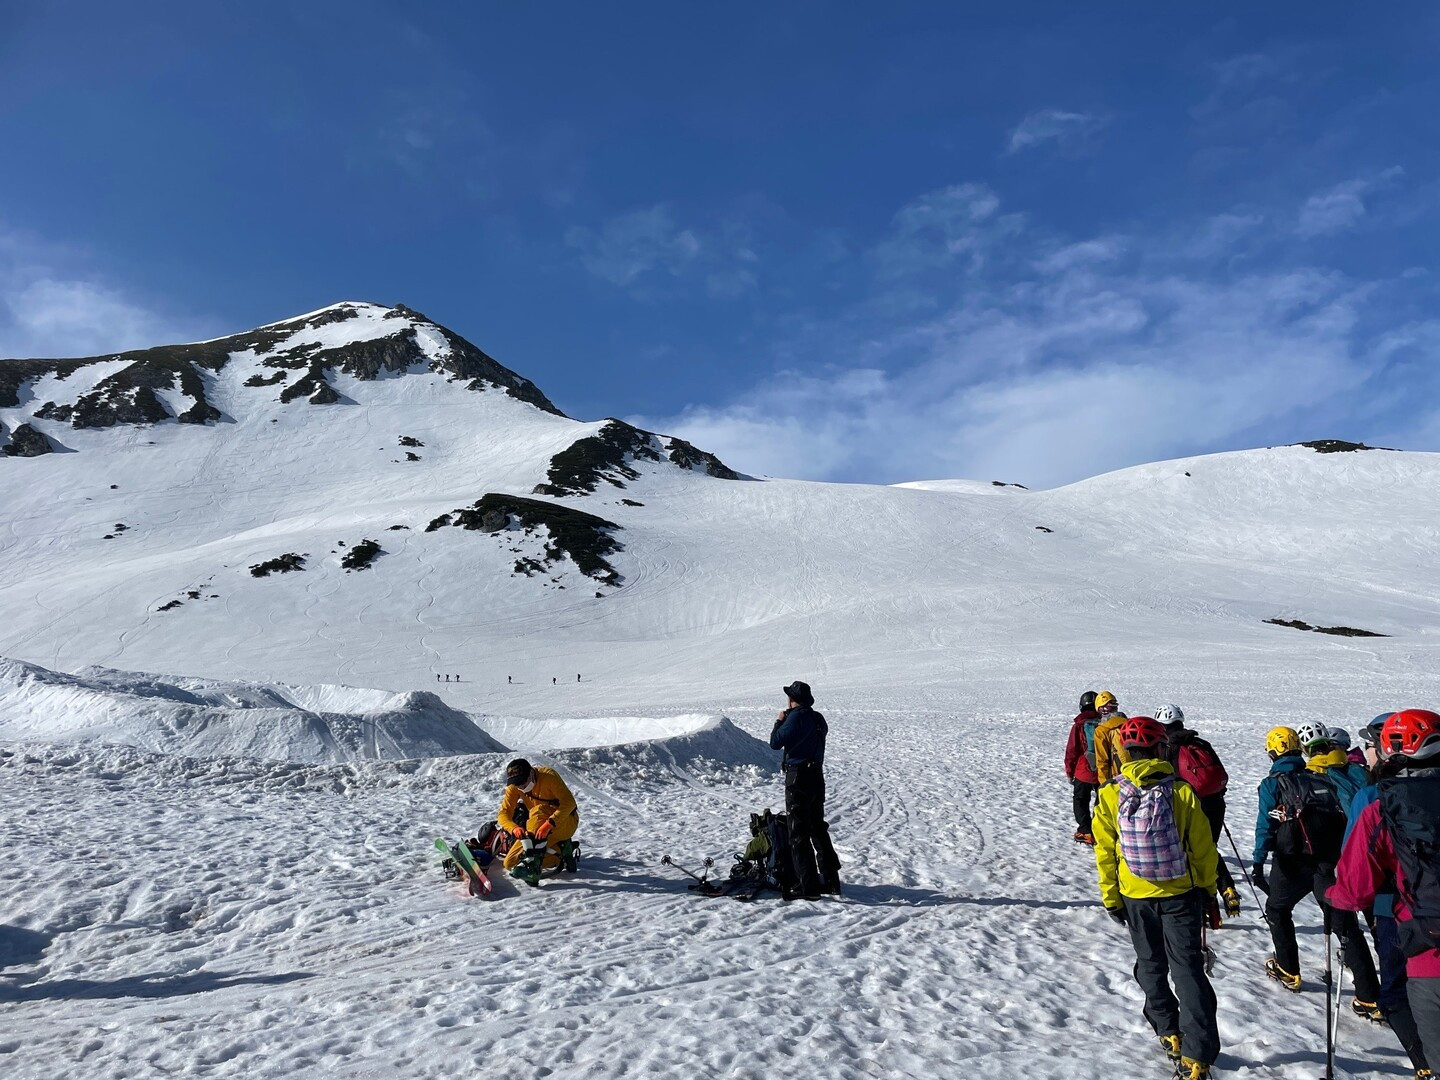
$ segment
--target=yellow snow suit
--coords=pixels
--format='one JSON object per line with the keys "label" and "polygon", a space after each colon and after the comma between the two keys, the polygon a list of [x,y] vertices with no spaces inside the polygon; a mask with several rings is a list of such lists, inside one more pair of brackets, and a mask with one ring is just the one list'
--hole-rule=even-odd
{"label": "yellow snow suit", "polygon": [[[579,825],[578,807],[571,791],[556,771],[546,766],[535,766],[535,782],[530,792],[526,793],[518,786],[506,785],[496,819],[507,831],[518,822],[517,810],[523,807],[525,811],[525,829],[533,835],[547,819],[554,824],[547,840],[547,853],[544,865],[548,867],[560,864],[560,856],[554,849],[557,842],[574,837]],[[512,870],[524,855],[523,845],[517,840],[506,855],[503,864],[506,870]]]}
{"label": "yellow snow suit", "polygon": [[1122,712],[1118,711],[1106,717],[1104,721],[1096,727],[1094,735],[1096,751],[1096,770],[1099,784],[1104,785],[1117,777],[1123,764],[1129,761],[1129,754],[1119,742],[1119,728],[1129,718]]}
{"label": "yellow snow suit", "polygon": [[[1113,782],[1100,788],[1092,826],[1102,902],[1108,909],[1122,907],[1122,895],[1137,899],[1179,896],[1195,888],[1203,889],[1208,896],[1215,891],[1218,854],[1207,819],[1200,807],[1198,798],[1188,784],[1178,780],[1173,786],[1172,799],[1175,821],[1188,858],[1189,870],[1186,876],[1161,882],[1145,880],[1130,873],[1119,845],[1118,807],[1119,789]],[[1122,767],[1123,775],[1139,787],[1149,786],[1174,773],[1174,768],[1162,759],[1144,758],[1129,762]]]}

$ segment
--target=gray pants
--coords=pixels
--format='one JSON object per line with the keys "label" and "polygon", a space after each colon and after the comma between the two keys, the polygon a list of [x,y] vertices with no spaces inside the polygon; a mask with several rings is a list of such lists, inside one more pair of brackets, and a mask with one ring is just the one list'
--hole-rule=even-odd
{"label": "gray pants", "polygon": [[1440,977],[1418,978],[1410,977],[1406,985],[1406,992],[1427,1062],[1440,1062]]}
{"label": "gray pants", "polygon": [[1220,1050],[1217,1022],[1217,999],[1204,969],[1202,930],[1205,896],[1197,889],[1178,897],[1147,899],[1124,898],[1128,923],[1137,958],[1133,973],[1145,996],[1144,1015],[1157,1035],[1181,1034],[1184,1056],[1212,1065]]}

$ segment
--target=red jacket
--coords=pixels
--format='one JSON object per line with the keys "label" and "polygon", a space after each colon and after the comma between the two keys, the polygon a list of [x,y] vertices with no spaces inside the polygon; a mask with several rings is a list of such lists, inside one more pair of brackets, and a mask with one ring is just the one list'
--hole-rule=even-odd
{"label": "red jacket", "polygon": [[[1347,840],[1336,870],[1337,880],[1326,893],[1328,901],[1339,910],[1360,911],[1373,904],[1376,894],[1393,881],[1400,885],[1400,895],[1396,896],[1394,909],[1397,922],[1410,919],[1410,911],[1403,898],[1404,879],[1389,831],[1382,819],[1380,802],[1374,802],[1364,807]],[[1407,959],[1407,975],[1412,978],[1440,978],[1440,949],[1432,949]]]}
{"label": "red jacket", "polygon": [[1098,717],[1098,713],[1092,710],[1081,711],[1074,719],[1067,743],[1064,760],[1066,775],[1073,780],[1091,784],[1098,784],[1098,776],[1086,757],[1087,746],[1084,729],[1085,723]]}

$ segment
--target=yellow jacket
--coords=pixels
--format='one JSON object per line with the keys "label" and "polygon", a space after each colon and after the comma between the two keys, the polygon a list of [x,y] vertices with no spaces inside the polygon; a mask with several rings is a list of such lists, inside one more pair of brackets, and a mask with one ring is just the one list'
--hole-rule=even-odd
{"label": "yellow jacket", "polygon": [[[535,784],[528,794],[515,785],[507,785],[502,795],[497,820],[503,828],[510,829],[513,823],[524,824],[529,832],[534,833],[545,820],[551,820],[557,833],[564,832],[564,838],[573,835],[578,822],[578,808],[573,794],[556,771],[546,766],[535,766]],[[515,812],[522,804],[526,809],[526,822],[517,822]]]}
{"label": "yellow jacket", "polygon": [[1095,730],[1096,770],[1099,784],[1106,784],[1118,776],[1121,766],[1130,760],[1128,753],[1120,743],[1119,736],[1119,728],[1129,718],[1122,712],[1118,711],[1108,716]]}
{"label": "yellow jacket", "polygon": [[[1208,822],[1192,789],[1185,782],[1177,780],[1172,787],[1172,802],[1176,824],[1189,861],[1189,871],[1186,876],[1161,882],[1147,881],[1130,873],[1119,845],[1118,816],[1119,787],[1113,782],[1100,788],[1092,826],[1102,902],[1108,909],[1122,906],[1122,896],[1137,899],[1174,897],[1199,887],[1209,894],[1215,891],[1218,855]],[[1173,766],[1160,759],[1142,757],[1122,766],[1122,774],[1139,787],[1148,787],[1174,774]]]}

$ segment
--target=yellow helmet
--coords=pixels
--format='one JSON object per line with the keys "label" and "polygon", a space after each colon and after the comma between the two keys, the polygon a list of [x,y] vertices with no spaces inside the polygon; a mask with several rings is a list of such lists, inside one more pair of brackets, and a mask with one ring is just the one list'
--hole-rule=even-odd
{"label": "yellow helmet", "polygon": [[1273,757],[1279,757],[1289,753],[1297,752],[1300,748],[1299,738],[1295,730],[1287,727],[1276,727],[1268,732],[1266,739],[1266,750]]}
{"label": "yellow helmet", "polygon": [[1102,691],[1096,695],[1094,707],[1097,711],[1107,706],[1111,706],[1116,705],[1116,698],[1110,691]]}

